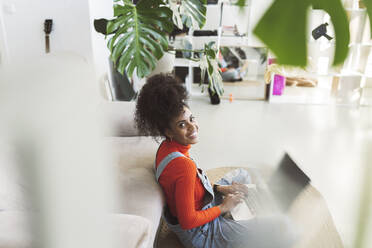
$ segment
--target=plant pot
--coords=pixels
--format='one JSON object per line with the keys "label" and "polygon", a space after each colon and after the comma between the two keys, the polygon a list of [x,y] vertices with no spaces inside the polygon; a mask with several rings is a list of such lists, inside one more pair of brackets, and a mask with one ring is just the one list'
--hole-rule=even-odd
{"label": "plant pot", "polygon": [[215,105],[220,104],[220,98],[217,93],[214,93],[213,95],[212,89],[211,91],[210,87],[208,87],[208,91],[211,103],[211,104]]}
{"label": "plant pot", "polygon": [[173,70],[175,62],[175,53],[166,52],[163,56],[157,63],[156,67],[155,68],[150,74],[147,78],[160,73],[171,73]]}

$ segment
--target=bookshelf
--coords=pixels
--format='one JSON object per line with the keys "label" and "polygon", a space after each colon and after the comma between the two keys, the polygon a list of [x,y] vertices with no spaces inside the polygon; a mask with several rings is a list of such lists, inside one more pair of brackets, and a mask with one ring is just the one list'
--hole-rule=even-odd
{"label": "bookshelf", "polygon": [[[186,40],[191,44],[193,49],[203,49],[205,43],[213,41],[221,47],[228,47],[232,48],[237,47],[265,47],[260,41],[253,36],[252,31],[257,22],[272,2],[272,0],[248,0],[245,7],[241,10],[236,6],[225,0],[221,0],[216,4],[211,4],[207,5],[207,14],[206,23],[202,30],[220,30],[221,34],[220,39],[218,35],[212,36],[193,36],[193,29],[185,36],[176,38],[173,45],[177,48],[181,48],[185,47],[183,41]],[[236,99],[264,99],[265,95],[265,86],[263,78],[258,75],[257,80],[250,79],[245,81],[243,86],[238,83],[224,83],[225,93],[223,98],[233,94]],[[186,87],[191,95],[205,95],[206,93],[202,93],[200,88],[194,86],[193,77],[193,68],[198,67],[197,63],[181,58],[176,58],[175,67],[184,67],[188,68],[188,75],[185,80]],[[238,92],[236,85],[243,88],[246,93]],[[233,29],[237,30],[238,34],[234,33]],[[223,3],[223,8],[220,7]]]}
{"label": "bookshelf", "polygon": [[[308,41],[308,66],[305,73],[298,75],[300,77],[312,77],[318,80],[317,86],[312,88],[285,86],[282,95],[273,95],[273,82],[270,86],[270,90],[269,101],[275,103],[325,104],[331,104],[355,106],[364,105],[372,106],[372,41],[370,37],[369,19],[365,8],[361,8],[357,5],[345,2],[345,8],[349,20],[350,40],[348,56],[344,63],[336,68],[330,66],[333,60],[335,45],[334,39],[330,41],[323,37],[315,41],[309,34]],[[333,26],[327,13],[321,10],[310,10],[308,26],[309,33],[316,27],[325,22],[329,23],[327,30],[327,34],[335,38]]]}

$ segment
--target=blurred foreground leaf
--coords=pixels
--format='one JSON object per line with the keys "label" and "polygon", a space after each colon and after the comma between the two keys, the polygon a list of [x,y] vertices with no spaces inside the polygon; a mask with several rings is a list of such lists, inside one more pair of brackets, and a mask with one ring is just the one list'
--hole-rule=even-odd
{"label": "blurred foreground leaf", "polygon": [[333,64],[336,65],[341,63],[347,58],[349,40],[350,38],[348,22],[345,10],[339,0],[276,0],[265,13],[257,25],[254,30],[254,34],[260,38],[277,57],[278,63],[282,64],[305,67],[307,62],[306,32],[311,32],[311,30],[307,30],[307,17],[308,9],[312,6],[325,10],[331,17],[335,29],[336,43],[336,49]]}

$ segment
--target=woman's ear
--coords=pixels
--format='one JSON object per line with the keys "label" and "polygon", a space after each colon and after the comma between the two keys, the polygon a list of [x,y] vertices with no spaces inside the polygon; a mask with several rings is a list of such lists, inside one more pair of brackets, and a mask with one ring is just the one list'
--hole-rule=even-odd
{"label": "woman's ear", "polygon": [[164,132],[166,137],[169,139],[170,139],[174,138],[172,137],[172,133],[170,129],[168,128],[166,128]]}

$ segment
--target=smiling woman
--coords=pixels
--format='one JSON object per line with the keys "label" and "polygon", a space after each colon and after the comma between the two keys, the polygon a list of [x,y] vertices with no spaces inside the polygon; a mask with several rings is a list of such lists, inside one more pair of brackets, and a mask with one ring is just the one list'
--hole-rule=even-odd
{"label": "smiling woman", "polygon": [[170,122],[169,128],[167,128],[165,132],[167,137],[169,137],[170,140],[174,140],[181,144],[186,146],[190,144],[196,144],[198,140],[198,130],[199,128],[194,116],[192,114],[188,107],[184,106],[182,113],[177,117]]}
{"label": "smiling woman", "polygon": [[294,241],[293,228],[285,217],[277,215],[269,217],[238,221],[222,216],[242,201],[243,195],[247,193],[247,188],[241,184],[251,183],[249,173],[245,170],[239,170],[230,181],[227,177],[220,179],[213,187],[203,170],[190,158],[189,151],[192,145],[197,143],[199,127],[191,111],[186,102],[187,94],[185,87],[170,75],[159,74],[149,78],[139,94],[135,115],[135,121],[138,128],[143,134],[153,136],[156,140],[161,136],[163,140],[158,149],[155,160],[156,179],[160,185],[166,198],[166,206],[163,212],[163,217],[169,228],[174,232],[185,247],[204,248],[239,248],[248,246],[258,248],[279,248],[290,247]]}

